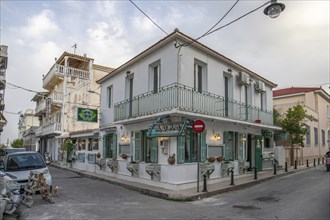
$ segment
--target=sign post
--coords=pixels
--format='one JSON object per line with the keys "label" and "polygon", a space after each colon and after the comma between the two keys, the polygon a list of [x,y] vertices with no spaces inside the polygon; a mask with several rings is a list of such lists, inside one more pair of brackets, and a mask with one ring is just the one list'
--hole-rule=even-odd
{"label": "sign post", "polygon": [[201,120],[196,120],[192,125],[192,130],[198,134],[198,139],[197,156],[197,192],[199,192],[199,188],[200,170],[200,150],[201,142],[200,133],[204,131],[205,129],[205,123]]}

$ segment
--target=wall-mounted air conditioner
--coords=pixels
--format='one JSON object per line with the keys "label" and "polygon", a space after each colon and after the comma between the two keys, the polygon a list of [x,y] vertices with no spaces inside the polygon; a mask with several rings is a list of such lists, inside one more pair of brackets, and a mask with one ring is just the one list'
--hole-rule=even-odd
{"label": "wall-mounted air conditioner", "polygon": [[255,86],[256,91],[261,92],[265,91],[265,83],[261,81],[256,81]]}
{"label": "wall-mounted air conditioner", "polygon": [[248,74],[243,72],[240,72],[238,78],[238,83],[244,85],[250,84],[250,78]]}

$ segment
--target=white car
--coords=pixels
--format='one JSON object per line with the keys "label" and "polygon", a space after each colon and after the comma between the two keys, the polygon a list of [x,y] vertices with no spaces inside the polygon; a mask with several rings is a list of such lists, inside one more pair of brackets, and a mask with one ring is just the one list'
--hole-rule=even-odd
{"label": "white car", "polygon": [[10,153],[5,157],[4,162],[2,166],[3,172],[7,175],[13,180],[12,189],[17,189],[22,192],[28,182],[28,178],[31,171],[37,171],[43,174],[46,180],[47,185],[51,188],[49,189],[52,190],[52,180],[51,175],[45,162],[40,153],[31,151],[27,151],[25,152],[20,152]]}

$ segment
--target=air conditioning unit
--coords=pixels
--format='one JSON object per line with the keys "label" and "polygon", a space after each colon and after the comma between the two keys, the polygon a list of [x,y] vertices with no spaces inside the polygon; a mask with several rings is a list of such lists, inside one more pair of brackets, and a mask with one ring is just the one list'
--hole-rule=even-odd
{"label": "air conditioning unit", "polygon": [[238,78],[238,83],[242,85],[245,85],[250,84],[250,78],[248,74],[243,72],[240,72]]}
{"label": "air conditioning unit", "polygon": [[265,83],[261,81],[256,81],[255,86],[256,91],[261,92],[265,91]]}

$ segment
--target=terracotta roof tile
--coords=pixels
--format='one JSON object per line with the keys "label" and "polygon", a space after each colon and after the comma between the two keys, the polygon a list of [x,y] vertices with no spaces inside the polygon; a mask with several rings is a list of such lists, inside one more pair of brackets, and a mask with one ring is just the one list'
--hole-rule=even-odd
{"label": "terracotta roof tile", "polygon": [[311,92],[312,91],[321,90],[321,88],[319,87],[290,87],[292,88],[287,88],[276,90],[273,91],[273,97],[281,96],[286,95],[301,93]]}

